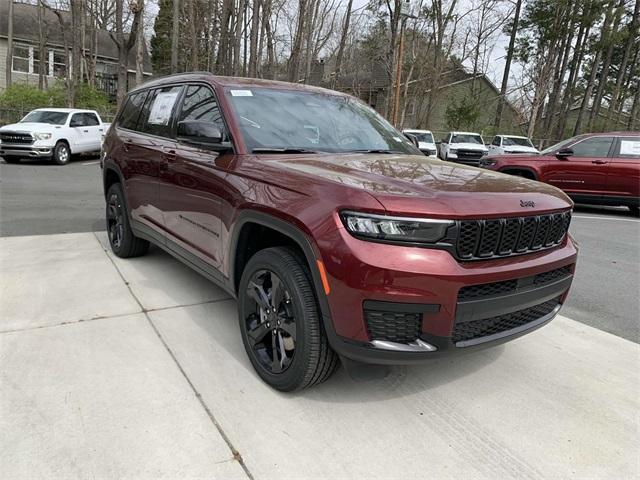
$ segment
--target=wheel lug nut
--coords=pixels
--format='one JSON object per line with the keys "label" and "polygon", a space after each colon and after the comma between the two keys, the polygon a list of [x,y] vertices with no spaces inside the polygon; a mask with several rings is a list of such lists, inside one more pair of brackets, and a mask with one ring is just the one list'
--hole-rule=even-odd
{"label": "wheel lug nut", "polygon": [[281,323],[278,319],[277,324],[279,327]]}
{"label": "wheel lug nut", "polygon": [[268,329],[269,327],[270,329],[270,324],[268,321],[266,325]]}

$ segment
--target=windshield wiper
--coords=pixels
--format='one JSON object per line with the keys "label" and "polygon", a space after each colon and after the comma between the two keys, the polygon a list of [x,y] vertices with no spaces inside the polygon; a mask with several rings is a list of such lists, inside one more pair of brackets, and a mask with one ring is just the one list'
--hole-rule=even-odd
{"label": "windshield wiper", "polygon": [[371,153],[390,154],[396,154],[401,153],[399,154],[405,153],[397,150],[381,149],[360,149],[356,150],[350,150],[345,153]]}
{"label": "windshield wiper", "polygon": [[257,148],[252,149],[252,153],[286,153],[284,154],[293,153],[310,153],[315,154],[320,152],[301,148],[271,148],[263,147]]}

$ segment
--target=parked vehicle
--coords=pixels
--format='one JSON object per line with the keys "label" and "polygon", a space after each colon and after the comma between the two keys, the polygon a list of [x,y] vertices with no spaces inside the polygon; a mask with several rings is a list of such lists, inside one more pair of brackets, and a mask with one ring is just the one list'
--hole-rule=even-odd
{"label": "parked vehicle", "polygon": [[407,364],[499,344],[529,332],[552,320],[564,302],[572,280],[578,250],[568,232],[572,202],[556,188],[528,180],[427,158],[372,109],[350,96],[315,87],[264,80],[218,77],[203,73],[171,76],[146,83],[130,92],[105,140],[102,162],[108,238],[116,256],[132,257],[144,254],[152,241],[237,298],[241,336],[248,356],[260,378],[278,390],[288,391],[315,385],[332,375],[340,359],[378,364]]}
{"label": "parked vehicle", "polygon": [[538,154],[539,150],[534,147],[529,137],[508,135],[496,135],[490,145],[488,145],[488,154],[491,155],[516,154],[517,153]]}
{"label": "parked vehicle", "polygon": [[450,132],[442,141],[440,145],[440,156],[443,160],[455,162],[474,166],[478,166],[481,158],[488,154],[488,150],[481,135],[477,133],[467,132]]}
{"label": "parked vehicle", "polygon": [[437,150],[434,138],[431,131],[427,130],[411,129],[404,129],[402,133],[413,135],[416,139],[418,143],[418,147],[423,154],[427,156],[437,157]]}
{"label": "parked vehicle", "polygon": [[640,132],[610,132],[579,135],[552,146],[542,151],[540,155],[521,155],[493,156],[485,158],[481,161],[481,166],[488,169],[521,176],[551,184],[563,190],[575,201],[581,203],[616,206],[625,206],[638,215],[640,203]]}
{"label": "parked vehicle", "polygon": [[72,155],[78,154],[99,153],[103,137],[108,128],[109,124],[104,124],[96,111],[75,109],[57,108],[35,109],[25,116],[19,123],[7,125],[0,128],[0,156],[4,158],[7,163],[16,163],[25,158],[44,158],[51,159],[60,165],[68,164]]}

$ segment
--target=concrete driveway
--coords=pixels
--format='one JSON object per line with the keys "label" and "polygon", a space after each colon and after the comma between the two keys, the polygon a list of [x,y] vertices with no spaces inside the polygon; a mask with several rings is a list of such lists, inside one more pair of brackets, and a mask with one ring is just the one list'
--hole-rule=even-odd
{"label": "concrete driveway", "polygon": [[322,386],[294,394],[281,394],[264,385],[250,367],[238,333],[235,302],[203,278],[155,248],[146,258],[118,260],[107,251],[105,234],[74,234],[0,238],[0,477],[5,478],[385,478],[638,478],[640,471],[638,448],[640,437],[640,345],[560,316],[538,331],[506,345],[460,358],[435,361],[418,367],[396,368],[384,381],[354,382],[341,370]]}

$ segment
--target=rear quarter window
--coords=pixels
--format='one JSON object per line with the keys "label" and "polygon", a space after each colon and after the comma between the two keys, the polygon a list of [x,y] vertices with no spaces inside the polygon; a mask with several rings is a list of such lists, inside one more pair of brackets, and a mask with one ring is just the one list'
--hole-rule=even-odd
{"label": "rear quarter window", "polygon": [[133,130],[136,130],[138,121],[147,93],[146,91],[132,94],[128,97],[126,102],[118,119],[117,124],[119,127]]}

